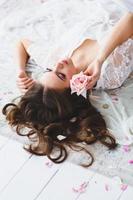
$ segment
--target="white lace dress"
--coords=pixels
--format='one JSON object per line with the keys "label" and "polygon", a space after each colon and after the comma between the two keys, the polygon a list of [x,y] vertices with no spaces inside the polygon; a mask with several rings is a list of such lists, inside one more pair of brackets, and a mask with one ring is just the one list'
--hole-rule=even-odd
{"label": "white lace dress", "polygon": [[129,76],[133,70],[133,41],[132,39],[128,39],[128,40],[114,50],[104,63],[102,67],[100,78],[97,83],[96,87],[94,88],[98,89],[100,88],[103,89],[114,89],[120,87],[123,83]]}
{"label": "white lace dress", "polygon": [[[62,2],[56,1],[51,1],[47,3],[46,8],[44,8],[44,15],[47,14],[46,21],[49,25],[49,30],[45,30],[45,33],[43,38],[33,41],[28,50],[29,53],[39,67],[36,67],[34,74],[36,78],[47,67],[51,68],[62,58],[71,56],[73,50],[77,48],[84,40],[88,38],[92,39],[96,39],[102,47],[104,44],[105,39],[115,24],[127,10],[122,7],[118,6],[114,1],[107,1],[99,0],[101,1],[77,0],[69,0],[67,1],[63,0]],[[112,89],[120,87],[122,84],[133,70],[133,39],[129,39],[114,50],[108,58],[103,64],[100,78],[97,83],[96,89],[102,88],[103,89]],[[52,14],[48,10],[53,10]]]}

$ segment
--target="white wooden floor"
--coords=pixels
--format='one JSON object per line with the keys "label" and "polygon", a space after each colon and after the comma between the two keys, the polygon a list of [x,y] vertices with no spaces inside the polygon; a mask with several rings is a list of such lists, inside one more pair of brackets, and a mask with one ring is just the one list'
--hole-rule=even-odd
{"label": "white wooden floor", "polygon": [[91,200],[133,200],[133,188],[124,184],[124,185],[115,179],[108,178],[76,165],[66,162],[60,165],[54,164],[49,160],[45,157],[34,156],[28,153],[22,148],[21,144],[5,137],[0,136],[0,200]]}

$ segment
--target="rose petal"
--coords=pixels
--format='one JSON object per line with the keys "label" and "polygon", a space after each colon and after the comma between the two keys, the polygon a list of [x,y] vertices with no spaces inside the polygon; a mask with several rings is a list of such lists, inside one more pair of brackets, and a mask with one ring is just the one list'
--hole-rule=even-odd
{"label": "rose petal", "polygon": [[72,188],[73,192],[78,193],[80,191],[78,189]]}
{"label": "rose petal", "polygon": [[125,152],[129,152],[131,150],[129,146],[128,145],[124,145],[123,148],[123,149]]}
{"label": "rose petal", "polygon": [[53,166],[53,163],[49,161],[45,163],[46,166],[50,168]]}
{"label": "rose petal", "polygon": [[121,190],[124,191],[127,189],[128,185],[124,184],[121,185]]}
{"label": "rose petal", "polygon": [[105,190],[108,191],[110,190],[110,186],[107,184],[105,184]]}
{"label": "rose petal", "polygon": [[133,164],[133,160],[129,160],[129,162],[128,160],[129,164]]}
{"label": "rose petal", "polygon": [[82,71],[78,74],[74,75],[73,75],[72,79],[70,81],[71,94],[76,93],[77,93],[78,97],[80,95],[82,95],[85,99],[87,95],[86,84],[87,86],[88,77],[85,75],[84,75]]}

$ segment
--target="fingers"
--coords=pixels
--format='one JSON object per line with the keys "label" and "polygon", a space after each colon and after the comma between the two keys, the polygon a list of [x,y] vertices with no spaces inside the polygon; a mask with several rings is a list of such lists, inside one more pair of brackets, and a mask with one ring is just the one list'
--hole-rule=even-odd
{"label": "fingers", "polygon": [[88,69],[84,71],[84,75],[86,75],[90,76],[91,75],[89,71],[88,70]]}
{"label": "fingers", "polygon": [[94,82],[92,83],[91,83],[87,86],[87,90],[88,90],[92,89],[95,84]]}
{"label": "fingers", "polygon": [[25,88],[30,86],[34,81],[33,79],[28,79],[24,80],[19,80],[17,83],[18,86]]}
{"label": "fingers", "polygon": [[92,89],[94,85],[95,85],[97,81],[97,77],[91,77],[90,81],[88,81],[88,83],[86,87],[87,91],[88,90]]}
{"label": "fingers", "polygon": [[27,84],[26,85],[20,84],[17,86],[21,89],[29,89],[34,83],[34,81],[32,81]]}
{"label": "fingers", "polygon": [[22,94],[26,93],[28,90],[29,89],[32,87],[35,82],[33,79],[29,78],[18,78],[16,82],[17,82],[17,85],[19,89]]}
{"label": "fingers", "polygon": [[89,90],[93,88],[100,76],[100,73],[96,71],[97,72],[93,72],[93,75],[89,76],[88,83],[86,89]]}

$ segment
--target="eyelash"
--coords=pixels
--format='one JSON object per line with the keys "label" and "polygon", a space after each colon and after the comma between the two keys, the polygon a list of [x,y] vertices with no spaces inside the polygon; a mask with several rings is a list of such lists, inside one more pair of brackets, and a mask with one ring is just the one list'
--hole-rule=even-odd
{"label": "eyelash", "polygon": [[46,68],[46,71],[52,71],[52,69],[48,68]]}
{"label": "eyelash", "polygon": [[60,73],[56,73],[56,74],[60,79],[64,81],[66,77],[64,74]]}

